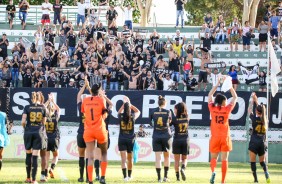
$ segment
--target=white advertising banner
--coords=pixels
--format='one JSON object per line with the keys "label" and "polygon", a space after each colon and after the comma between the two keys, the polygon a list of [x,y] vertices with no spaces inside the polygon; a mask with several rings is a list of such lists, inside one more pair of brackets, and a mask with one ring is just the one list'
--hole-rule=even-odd
{"label": "white advertising banner", "polygon": [[[188,161],[191,162],[208,162],[209,154],[209,149],[208,151],[209,145],[209,140],[207,139],[190,139],[190,153],[188,157]],[[60,149],[59,147],[60,153],[60,159],[76,160],[78,157],[77,145],[75,136],[64,136],[61,138]],[[139,161],[154,161],[155,159],[155,155],[153,151],[152,144],[152,138],[138,138],[137,140],[140,146],[139,155]],[[118,141],[117,137],[111,139],[110,143],[110,147],[108,151],[108,160],[115,161],[119,161],[120,159],[120,155],[118,149]],[[173,159],[173,154],[171,157],[172,161]]]}

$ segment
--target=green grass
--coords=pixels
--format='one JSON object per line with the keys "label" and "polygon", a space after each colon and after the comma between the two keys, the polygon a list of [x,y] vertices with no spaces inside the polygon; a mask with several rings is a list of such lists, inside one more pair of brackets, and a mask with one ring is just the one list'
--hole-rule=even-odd
{"label": "green grass", "polygon": [[[209,183],[210,173],[209,163],[189,163],[186,170],[187,178],[186,182],[176,182],[174,168],[172,162],[169,172],[170,183]],[[26,177],[24,160],[11,160],[3,159],[3,167],[0,173],[0,183],[23,183]],[[56,167],[55,172],[55,179],[49,179],[47,183],[77,183],[77,179],[79,176],[78,165],[78,161],[60,161]],[[229,163],[229,168],[227,176],[227,183],[253,183],[253,178],[250,169],[249,163]],[[152,183],[157,183],[156,172],[154,168],[154,163],[144,163],[140,162],[135,165],[133,171],[133,180],[127,183],[141,183],[145,184]],[[122,173],[119,162],[110,162],[106,175],[107,183],[124,183],[122,177]],[[276,164],[269,164],[269,170],[271,179],[271,183],[277,184],[282,183],[282,165]],[[264,175],[258,162],[257,166],[258,178],[260,183],[266,183]],[[221,178],[221,174],[220,163],[218,163],[216,171],[217,173],[216,179],[216,183],[220,183]],[[37,176],[38,180],[40,176],[40,168]],[[63,181],[66,177],[68,181]],[[163,169],[162,174],[163,176]]]}

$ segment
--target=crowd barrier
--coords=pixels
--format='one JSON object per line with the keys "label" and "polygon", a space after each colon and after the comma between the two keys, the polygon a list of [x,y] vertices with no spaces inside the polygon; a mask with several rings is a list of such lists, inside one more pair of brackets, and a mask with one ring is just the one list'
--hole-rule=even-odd
{"label": "crowd barrier", "polygon": [[[107,95],[113,103],[112,116],[111,114],[110,124],[118,124],[117,113],[118,110],[122,104],[124,94],[130,98],[132,104],[136,106],[141,111],[141,115],[136,122],[139,124],[150,124],[149,114],[157,107],[158,95],[161,95],[165,97],[167,101],[167,109],[173,110],[175,104],[181,102],[185,102],[187,105],[190,122],[190,126],[210,126],[210,119],[207,102],[208,98],[208,92],[193,92],[171,91],[108,91]],[[9,118],[15,120],[20,120],[23,110],[26,105],[30,104],[30,100],[32,91],[42,91],[46,99],[49,93],[53,93],[57,102],[61,109],[61,121],[72,122],[78,122],[78,112],[76,100],[78,89],[56,88],[43,88],[39,89],[23,88],[11,88],[10,90],[4,89],[0,90],[1,97],[1,101],[6,102],[9,107]],[[246,124],[247,109],[249,105],[249,100],[252,92],[237,92],[238,96],[238,101],[230,117],[230,126],[245,126]],[[275,97],[270,99],[271,104],[270,106],[269,127],[281,129],[282,127],[282,93],[278,93]],[[259,103],[267,104],[266,93],[261,93],[257,92]],[[231,99],[231,93],[226,93],[227,99]]]}

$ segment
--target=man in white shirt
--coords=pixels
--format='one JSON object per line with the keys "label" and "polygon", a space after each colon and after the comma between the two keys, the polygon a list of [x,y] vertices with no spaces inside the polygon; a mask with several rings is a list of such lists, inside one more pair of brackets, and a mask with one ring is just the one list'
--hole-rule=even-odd
{"label": "man in white shirt", "polygon": [[132,14],[135,9],[135,7],[131,7],[131,6],[129,3],[128,5],[124,10],[124,7],[121,7],[121,8],[124,12],[125,23],[123,24],[127,25],[127,26],[131,31],[132,29],[132,23],[133,17],[132,19]]}
{"label": "man in white shirt", "polygon": [[[174,90],[175,86],[175,85],[174,81],[170,78],[170,74],[166,74],[162,73],[164,74],[160,74],[159,78],[163,83],[163,90],[166,91],[170,91]],[[165,77],[162,76],[166,75],[165,76]]]}
{"label": "man in white shirt", "polygon": [[45,23],[46,24],[50,24],[50,18],[49,14],[50,16],[50,12],[52,9],[52,5],[53,4],[49,3],[49,0],[45,0],[44,4],[43,2],[42,5],[42,17],[41,22],[43,27]]}
{"label": "man in white shirt", "polygon": [[[210,71],[209,74],[212,80],[212,85],[213,87],[217,85],[219,79],[221,78],[222,74],[226,69],[225,67],[220,73],[218,70],[218,68],[215,68],[212,74]],[[218,86],[217,89],[217,91],[221,91],[221,86]]]}
{"label": "man in white shirt", "polygon": [[80,2],[78,2],[75,0],[75,4],[76,3],[78,7],[77,18],[77,27],[79,30],[79,23],[82,22],[82,28],[85,22],[85,9],[87,9],[86,7],[86,3],[85,5],[83,0],[80,0]]}

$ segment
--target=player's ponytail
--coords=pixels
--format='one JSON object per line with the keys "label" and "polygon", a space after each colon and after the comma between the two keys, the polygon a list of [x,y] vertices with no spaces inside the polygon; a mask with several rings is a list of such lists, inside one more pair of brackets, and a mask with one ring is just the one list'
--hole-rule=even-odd
{"label": "player's ponytail", "polygon": [[268,121],[266,115],[266,108],[264,104],[262,102],[261,104],[257,106],[257,110],[260,114],[261,112],[261,120],[265,127],[266,130],[268,127]]}
{"label": "player's ponytail", "polygon": [[162,106],[164,106],[166,101],[165,102],[165,98],[164,97],[160,95],[158,98],[158,103],[159,107]]}
{"label": "player's ponytail", "polygon": [[40,91],[38,93],[37,91],[38,94],[38,99],[39,97],[38,101],[41,103],[39,104],[44,104],[44,100],[45,101],[43,93]]}
{"label": "player's ponytail", "polygon": [[124,105],[123,118],[122,119],[125,124],[128,124],[131,119],[131,111],[130,106],[128,102],[124,103]]}

